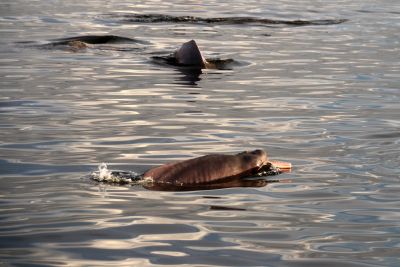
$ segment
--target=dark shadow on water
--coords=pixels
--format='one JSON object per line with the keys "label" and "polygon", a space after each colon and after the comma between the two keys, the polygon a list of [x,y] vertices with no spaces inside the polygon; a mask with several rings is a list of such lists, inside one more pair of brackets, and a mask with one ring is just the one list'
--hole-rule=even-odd
{"label": "dark shadow on water", "polygon": [[[194,66],[188,66],[182,65],[178,63],[173,55],[168,55],[164,56],[151,56],[152,62],[158,65],[168,67],[172,67],[179,71],[183,75],[179,77],[177,82],[180,84],[196,86],[199,81],[201,80],[201,76],[203,72],[201,68]],[[212,67],[208,69],[221,70],[232,70],[236,66],[243,66],[247,64],[239,62],[232,59],[206,58],[207,62],[209,62]]]}
{"label": "dark shadow on water", "polygon": [[263,178],[244,179],[238,178],[231,179],[224,181],[219,181],[214,183],[210,183],[190,185],[173,185],[169,184],[153,183],[144,185],[145,189],[160,191],[192,191],[209,190],[229,188],[242,187],[263,187],[270,183],[279,182],[278,180],[267,180]]}
{"label": "dark shadow on water", "polygon": [[193,86],[197,86],[197,81],[198,83],[201,79],[201,74],[203,74],[201,68],[195,67],[185,66],[181,66],[177,64],[175,58],[172,56],[152,56],[151,58],[153,63],[163,66],[168,67],[172,67],[180,72],[182,75],[178,77],[177,84],[180,84]]}
{"label": "dark shadow on water", "polygon": [[231,207],[223,206],[212,205],[208,207],[210,208],[208,209],[212,210],[227,211],[225,210],[238,211],[246,211],[246,209],[240,208]]}
{"label": "dark shadow on water", "polygon": [[124,37],[113,35],[85,35],[83,36],[79,36],[63,38],[51,40],[54,44],[66,45],[70,42],[74,41],[78,41],[83,42],[89,44],[101,44],[122,43],[135,43],[148,44],[149,42],[141,40]]}
{"label": "dark shadow on water", "polygon": [[114,18],[119,18],[121,23],[178,23],[201,24],[226,25],[233,24],[233,25],[240,24],[263,25],[280,25],[299,26],[322,25],[329,25],[338,24],[348,21],[345,19],[334,19],[312,20],[281,20],[261,18],[251,17],[218,17],[210,18],[190,16],[175,16],[163,14],[107,14],[106,16]]}
{"label": "dark shadow on water", "polygon": [[93,181],[116,186],[125,185],[135,186],[140,185],[149,190],[158,191],[197,191],[229,188],[242,187],[263,187],[271,183],[281,182],[280,180],[272,179],[266,179],[267,176],[276,175],[282,172],[267,173],[260,173],[258,176],[242,178],[231,178],[221,179],[217,181],[197,184],[177,184],[153,182],[148,182],[143,180],[143,175],[135,172],[115,170],[109,170],[113,178],[105,180],[98,180],[99,174],[98,172],[94,172],[86,177]]}
{"label": "dark shadow on water", "polygon": [[[207,61],[211,67],[206,67],[210,69],[225,70],[231,70],[233,66],[237,66],[244,65],[246,64],[241,64],[237,61],[234,60],[230,58],[225,59],[217,58],[206,58]],[[151,57],[154,63],[161,65],[169,66],[173,66],[184,69],[189,70],[197,70],[201,68],[194,66],[190,66],[179,64],[173,54],[172,55],[162,56],[155,56]]]}
{"label": "dark shadow on water", "polygon": [[[210,69],[225,70],[231,70],[235,66],[242,66],[247,64],[243,63],[242,63],[229,58],[228,59],[214,58],[208,58],[205,60],[209,63],[210,67],[206,67]],[[194,66],[190,66],[179,64],[173,54],[169,54],[171,55],[157,56],[152,56],[152,61],[157,64],[167,66],[174,66],[181,69],[190,70],[198,70],[201,68]]]}
{"label": "dark shadow on water", "polygon": [[176,68],[183,74],[177,79],[179,79],[178,83],[181,84],[195,86],[199,85],[196,83],[199,82],[201,79],[201,74],[203,74],[202,70],[200,69],[192,69],[180,68]]}
{"label": "dark shadow on water", "polygon": [[400,130],[399,132],[395,132],[379,133],[371,134],[363,136],[363,139],[396,139],[400,138]]}

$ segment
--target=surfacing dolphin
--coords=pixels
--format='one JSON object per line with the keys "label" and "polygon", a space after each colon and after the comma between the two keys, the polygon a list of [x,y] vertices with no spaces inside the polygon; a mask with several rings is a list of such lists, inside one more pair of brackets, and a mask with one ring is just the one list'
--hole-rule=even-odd
{"label": "surfacing dolphin", "polygon": [[198,46],[195,40],[190,40],[190,41],[183,43],[175,52],[168,56],[154,56],[153,59],[172,65],[189,69],[197,70],[206,69],[227,69],[231,63],[235,63],[233,59],[217,59],[219,58],[211,59],[206,59],[203,55]]}
{"label": "surfacing dolphin", "polygon": [[[242,152],[234,155],[218,154],[207,155],[191,159],[165,164],[151,169],[140,175],[130,178],[136,181],[145,181],[144,186],[149,189],[158,190],[171,190],[175,191],[186,190],[197,190],[244,186],[260,186],[265,185],[267,181],[264,179],[247,180],[244,178],[257,177],[277,174],[291,170],[291,163],[269,160],[265,151],[258,149],[258,150]],[[114,172],[115,175],[123,175],[123,172]]]}
{"label": "surfacing dolphin", "polygon": [[197,44],[194,40],[190,40],[190,41],[183,43],[181,47],[175,51],[174,56],[176,60],[176,63],[185,66],[189,66],[201,68],[207,68],[207,65],[210,66],[210,64],[203,56]]}
{"label": "surfacing dolphin", "polygon": [[[89,48],[103,50],[128,51],[140,51],[146,48],[146,46],[151,42],[114,35],[84,35],[82,36],[77,36],[50,40],[50,43],[40,44],[33,44],[36,42],[21,42],[25,45],[32,44],[33,47],[44,49],[59,49],[72,52],[83,52]],[[191,40],[182,44],[179,49],[167,56],[154,56],[152,57],[156,62],[165,63],[179,67],[184,72],[189,71],[189,75],[197,72],[198,71],[201,75],[201,69],[229,69],[233,64],[237,65],[241,65],[240,63],[231,59],[224,59],[212,58],[206,59],[202,54],[195,40]]]}
{"label": "surfacing dolphin", "polygon": [[44,49],[59,49],[68,51],[73,52],[80,52],[84,51],[88,48],[93,48],[103,50],[128,51],[138,50],[146,45],[150,44],[150,42],[142,40],[119,36],[113,35],[81,35],[83,36],[78,36],[63,38],[54,39],[47,43],[43,44],[35,44],[35,42],[23,42],[24,45],[32,44],[33,47]]}

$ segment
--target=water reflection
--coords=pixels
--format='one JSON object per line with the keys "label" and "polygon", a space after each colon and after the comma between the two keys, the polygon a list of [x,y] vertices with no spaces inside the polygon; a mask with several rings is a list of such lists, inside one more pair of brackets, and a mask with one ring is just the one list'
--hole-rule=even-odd
{"label": "water reflection", "polygon": [[219,70],[222,71],[212,71],[194,67],[186,66],[182,66],[176,63],[176,59],[171,56],[153,56],[152,59],[154,63],[163,66],[168,67],[172,67],[180,73],[174,84],[194,86],[197,87],[202,75],[205,75],[210,73],[217,74],[212,77],[217,79],[221,79],[223,77],[217,77],[217,75],[224,73],[223,70],[230,70],[234,66],[240,67],[245,65],[245,63],[241,63],[233,60],[234,59],[207,59],[207,63],[208,62],[213,65],[212,69]]}
{"label": "water reflection", "polygon": [[236,178],[238,179],[229,179],[228,181],[222,182],[211,183],[194,185],[175,185],[155,183],[147,184],[144,185],[145,188],[150,190],[169,191],[189,191],[206,190],[210,190],[226,188],[239,187],[263,187],[270,183],[275,181],[269,181],[265,179],[242,179]]}
{"label": "water reflection", "polygon": [[179,68],[176,69],[182,74],[178,76],[177,84],[179,84],[193,86],[198,87],[198,83],[201,79],[201,76],[203,73],[201,69],[180,68]]}
{"label": "water reflection", "polygon": [[[309,2],[306,9],[302,2],[294,1],[260,3],[256,1],[216,1],[205,4],[183,1],[150,1],[135,3],[118,1],[64,1],[36,1],[33,6],[17,0],[0,3],[0,24],[2,36],[0,43],[0,183],[0,237],[2,262],[7,265],[147,266],[162,265],[239,266],[398,266],[398,261],[399,143],[398,30],[398,4],[390,0],[372,6],[364,1]],[[296,165],[296,173],[281,175],[279,179],[291,179],[291,183],[271,183],[258,187],[236,187],[213,190],[171,192],[147,190],[140,186],[116,186],[93,183],[84,176],[94,170],[100,162],[106,162],[115,169],[131,170],[140,173],[157,164],[206,154],[239,151],[260,147]],[[196,38],[210,57],[224,56],[246,65],[234,65],[228,70],[203,70],[202,74],[182,71],[174,67],[155,65],[150,56],[170,53],[181,43]],[[62,37],[110,34],[146,41],[150,44],[132,43],[93,44],[81,54],[56,49],[34,49],[26,47]],[[228,22],[214,20],[221,17],[268,18],[274,21],[312,21],[347,18],[346,23],[301,27],[285,24],[265,24],[256,21]],[[124,15],[149,14],[153,11],[179,18],[189,16],[199,20],[188,23],[162,22],[124,22]]]}

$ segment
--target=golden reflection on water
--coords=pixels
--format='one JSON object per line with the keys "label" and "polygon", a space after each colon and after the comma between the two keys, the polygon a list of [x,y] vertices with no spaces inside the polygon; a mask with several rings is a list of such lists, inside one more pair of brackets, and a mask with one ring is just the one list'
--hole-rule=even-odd
{"label": "golden reflection on water", "polygon": [[[378,7],[355,1],[338,3],[310,4],[307,8],[296,2],[270,2],[263,6],[256,1],[215,2],[205,5],[192,2],[169,2],[123,3],[116,0],[106,4],[95,1],[63,2],[53,5],[43,1],[29,6],[17,0],[4,3],[0,23],[3,35],[0,45],[1,78],[0,125],[1,211],[0,241],[5,247],[0,256],[5,264],[15,265],[122,266],[240,266],[287,265],[350,266],[370,265],[397,266],[399,252],[397,236],[399,227],[398,204],[398,113],[398,15],[393,11],[397,6],[393,3],[382,3]],[[233,153],[254,148],[265,148],[271,157],[293,162],[294,173],[280,175],[281,180],[290,179],[292,183],[277,183],[255,188],[235,188],[203,191],[169,192],[149,191],[140,186],[129,187],[94,184],[84,177],[104,161],[113,167],[140,172],[151,166],[211,153]],[[300,27],[247,25],[140,24],[121,22],[124,13],[153,13],[154,9],[160,13],[214,17],[228,14],[283,19],[348,18],[344,24]],[[151,56],[168,54],[192,37],[196,39],[207,57],[232,58],[239,63],[230,70],[205,70],[201,73],[192,73],[173,67],[155,64]],[[20,41],[37,41],[43,43],[50,39],[84,34],[113,34],[149,41],[148,45],[120,44],[75,53],[54,49],[41,49],[16,45]]]}
{"label": "golden reflection on water", "polygon": [[181,240],[179,241],[186,240],[202,240],[203,238],[207,233],[206,231],[200,231],[197,233],[181,233],[167,234],[147,235],[141,235],[133,240],[137,241],[135,242],[143,243],[147,244],[148,241],[154,241],[175,240]]}

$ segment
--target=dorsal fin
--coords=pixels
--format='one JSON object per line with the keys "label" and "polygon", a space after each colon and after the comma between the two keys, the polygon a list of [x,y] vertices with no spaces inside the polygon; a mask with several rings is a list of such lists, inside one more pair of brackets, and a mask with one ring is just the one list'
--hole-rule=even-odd
{"label": "dorsal fin", "polygon": [[182,44],[182,45],[175,53],[175,57],[177,61],[178,64],[190,66],[197,66],[201,68],[205,68],[207,63],[206,59],[202,56],[201,52],[198,47],[195,41],[193,40],[192,40],[187,42]]}

